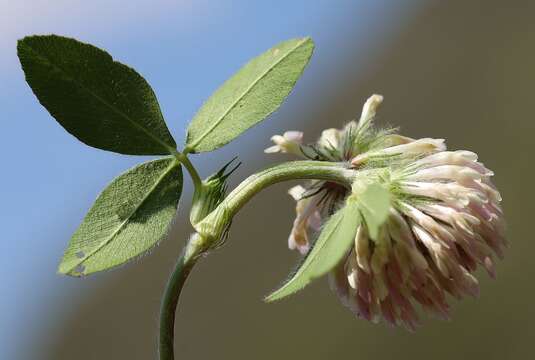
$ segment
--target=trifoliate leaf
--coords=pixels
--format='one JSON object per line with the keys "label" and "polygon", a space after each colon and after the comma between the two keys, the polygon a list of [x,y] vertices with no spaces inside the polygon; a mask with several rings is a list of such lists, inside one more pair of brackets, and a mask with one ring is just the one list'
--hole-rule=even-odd
{"label": "trifoliate leaf", "polygon": [[278,108],[290,92],[301,75],[312,54],[314,45],[310,37],[285,41],[250,61],[220,87],[206,102],[198,112],[188,127],[186,146],[188,151],[197,153],[215,150],[231,141],[248,129],[261,121]]}
{"label": "trifoliate leaf", "polygon": [[335,267],[348,251],[355,238],[356,232],[360,222],[360,216],[357,204],[354,202],[349,202],[328,219],[317,240],[294,275],[280,288],[268,296],[264,299],[269,302],[278,300],[302,289],[314,279],[323,275]]}
{"label": "trifoliate leaf", "polygon": [[388,217],[391,201],[390,192],[382,186],[376,183],[373,183],[368,185],[362,193],[358,194],[357,201],[368,229],[371,238],[376,240],[379,233],[380,228],[384,223]]}
{"label": "trifoliate leaf", "polygon": [[182,188],[182,173],[180,165],[173,158],[166,158],[147,162],[131,169],[118,177],[101,193],[72,238],[59,267],[59,272],[70,275],[79,276],[105,270],[128,261],[144,253],[156,244],[164,236],[175,215]]}
{"label": "trifoliate leaf", "polygon": [[107,52],[88,44],[72,39],[54,35],[26,37],[18,42],[18,55],[28,83],[40,102],[59,123],[70,133],[89,146],[124,154],[141,155],[171,154],[177,147],[165,123],[153,90],[143,77],[129,67],[113,60]]}

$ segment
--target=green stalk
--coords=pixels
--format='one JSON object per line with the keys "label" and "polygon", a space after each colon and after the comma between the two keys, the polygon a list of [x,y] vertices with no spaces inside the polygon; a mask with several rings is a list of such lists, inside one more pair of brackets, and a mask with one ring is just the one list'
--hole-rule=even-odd
{"label": "green stalk", "polygon": [[[322,162],[316,161],[294,161],[273,166],[249,177],[237,187],[204,219],[194,226],[197,231],[189,240],[183,253],[180,257],[170,278],[165,292],[161,307],[159,348],[160,360],[174,360],[174,340],[175,314],[181,292],[186,280],[198,258],[220,240],[223,232],[228,226],[233,217],[254,195],[271,185],[283,181],[301,179],[312,179],[336,182],[350,188],[356,173],[355,171],[347,168],[347,164],[343,163]],[[177,153],[176,157],[190,172],[195,183],[198,177],[198,184],[202,183],[193,167],[185,155]]]}
{"label": "green stalk", "polygon": [[174,360],[174,337],[176,310],[182,289],[191,271],[197,260],[200,253],[202,253],[202,249],[198,244],[199,235],[195,234],[190,239],[184,250],[178,260],[168,282],[164,295],[161,307],[160,318],[159,353],[160,360]]}
{"label": "green stalk", "polygon": [[350,189],[353,181],[356,175],[356,171],[348,168],[346,163],[340,163],[313,161],[294,161],[273,166],[249,177],[239,185],[204,219],[194,227],[208,241],[217,241],[221,236],[224,230],[239,210],[255,195],[262,190],[271,185],[284,181],[302,179],[310,179],[330,181],[338,183]]}
{"label": "green stalk", "polygon": [[189,159],[186,153],[181,153],[177,151],[174,151],[173,156],[181,163],[182,163],[190,175],[196,191],[201,188],[202,182],[202,181],[197,171]]}

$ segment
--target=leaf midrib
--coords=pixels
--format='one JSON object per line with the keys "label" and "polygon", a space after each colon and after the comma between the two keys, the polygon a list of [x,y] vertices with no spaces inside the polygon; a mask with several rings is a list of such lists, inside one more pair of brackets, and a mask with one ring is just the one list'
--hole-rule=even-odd
{"label": "leaf midrib", "polygon": [[96,253],[113,240],[123,229],[129,222],[131,218],[142,206],[157,188],[161,182],[173,168],[179,165],[177,161],[173,159],[171,163],[157,179],[153,185],[139,203],[130,213],[125,219],[122,223],[120,223],[116,230],[111,234],[104,240],[94,249],[88,253],[85,257],[81,259],[68,269],[65,273],[70,273],[79,265],[84,263]]}
{"label": "leaf midrib", "polygon": [[[106,106],[117,114],[125,119],[135,127],[143,132],[147,135],[153,140],[168,150],[170,154],[173,154],[175,150],[156,136],[154,135],[147,129],[132,119],[126,114],[113,106],[90,89],[82,84],[78,79],[59,66],[52,62],[50,60],[48,57],[42,54],[27,44],[21,44],[42,59],[46,61],[49,65],[56,69],[66,76],[69,80],[75,83],[83,90]],[[112,62],[115,63],[115,62],[112,58]]]}
{"label": "leaf midrib", "polygon": [[218,126],[225,118],[236,106],[239,102],[242,99],[251,91],[253,87],[265,77],[269,73],[281,62],[285,59],[304,43],[310,39],[308,38],[304,38],[300,42],[277,61],[263,73],[255,79],[251,85],[235,100],[223,114],[223,115],[214,122],[205,132],[201,134],[199,138],[187,147],[194,150],[196,146]]}

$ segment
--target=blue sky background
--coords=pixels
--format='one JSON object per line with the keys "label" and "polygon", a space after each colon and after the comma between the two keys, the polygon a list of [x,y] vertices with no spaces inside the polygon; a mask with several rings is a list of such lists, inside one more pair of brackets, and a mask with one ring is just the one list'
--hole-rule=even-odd
{"label": "blue sky background", "polygon": [[[322,86],[326,100],[338,80],[326,77],[330,68],[344,63],[344,54],[359,48],[362,52],[362,63],[354,64],[354,72],[361,71],[402,23],[421,5],[421,1],[206,1],[73,1],[14,1],[0,0],[0,104],[3,136],[0,145],[3,156],[0,184],[2,204],[0,214],[3,236],[0,246],[0,356],[4,359],[22,359],[23,341],[30,335],[54,326],[54,321],[73,309],[72,304],[104,279],[81,281],[56,275],[56,267],[70,236],[101,189],[117,174],[145,159],[118,155],[87,147],[65,132],[37,101],[26,84],[16,56],[16,40],[26,35],[54,33],[77,38],[105,49],[117,59],[137,69],[154,88],[170,129],[179,144],[183,138],[187,122],[212,91],[249,59],[286,38],[310,35],[315,39],[317,50],[310,67],[283,109],[294,111],[315,105],[307,102],[307,92]],[[288,128],[300,128],[303,124],[288,123],[291,119],[275,116],[261,132],[253,130],[237,145],[232,145],[208,157],[213,167],[237,153],[245,160],[248,146],[267,146],[269,135]],[[203,160],[194,158],[206,176],[207,170]],[[324,78],[313,76],[322,73]]]}

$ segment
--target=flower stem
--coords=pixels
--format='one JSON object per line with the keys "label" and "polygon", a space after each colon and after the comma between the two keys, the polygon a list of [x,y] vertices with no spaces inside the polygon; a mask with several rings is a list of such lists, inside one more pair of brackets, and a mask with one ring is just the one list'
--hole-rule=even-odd
{"label": "flower stem", "polygon": [[174,335],[176,310],[181,292],[186,280],[202,251],[197,233],[191,237],[177,262],[168,282],[161,306],[160,319],[159,355],[161,360],[174,360]]}
{"label": "flower stem", "polygon": [[255,195],[262,190],[271,185],[284,181],[300,179],[309,179],[324,180],[339,183],[350,188],[355,177],[356,171],[348,168],[346,163],[338,163],[304,160],[306,161],[296,161],[279,164],[266,169],[247,178],[240,184],[204,219],[194,227],[207,241],[217,241],[236,213]]}
{"label": "flower stem", "polygon": [[[174,336],[175,314],[181,291],[189,274],[200,255],[210,249],[212,245],[220,239],[223,231],[228,227],[232,218],[252,197],[263,189],[273,184],[287,180],[304,179],[313,179],[331,181],[350,187],[356,174],[354,170],[348,169],[346,163],[339,163],[312,161],[295,161],[277,165],[264,170],[247,178],[237,187],[219,204],[217,208],[195,226],[197,233],[191,237],[177,263],[168,283],[161,306],[159,351],[161,360],[174,360]],[[195,176],[201,182],[195,170],[185,155],[177,152],[176,157],[190,172],[195,184]]]}

